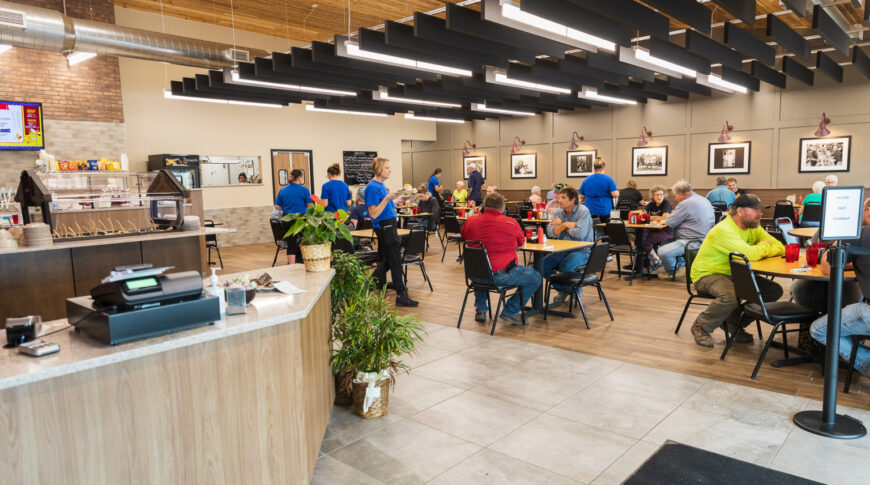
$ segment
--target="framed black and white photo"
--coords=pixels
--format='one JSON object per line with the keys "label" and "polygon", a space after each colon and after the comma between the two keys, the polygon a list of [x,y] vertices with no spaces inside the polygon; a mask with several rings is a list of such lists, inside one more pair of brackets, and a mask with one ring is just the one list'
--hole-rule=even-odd
{"label": "framed black and white photo", "polygon": [[536,152],[531,154],[511,154],[510,175],[512,179],[531,178],[537,178]]}
{"label": "framed black and white photo", "polygon": [[662,176],[667,175],[667,158],[668,146],[662,147],[634,147],[632,150],[632,176]]}
{"label": "framed black and white photo", "polygon": [[743,142],[739,143],[710,143],[708,154],[708,174],[746,174],[750,173],[750,162],[751,142]]}
{"label": "framed black and white photo", "polygon": [[849,172],[851,141],[851,135],[842,137],[816,138],[800,138],[799,173],[812,172]]}
{"label": "framed black and white photo", "polygon": [[567,177],[571,178],[586,177],[593,174],[593,164],[597,154],[597,150],[592,150],[590,151],[568,151],[566,155],[567,171]]}
{"label": "framed black and white photo", "polygon": [[469,179],[468,167],[473,164],[476,165],[478,171],[480,172],[484,179],[486,179],[486,160],[485,156],[467,156],[463,158],[463,167],[464,179],[467,180]]}

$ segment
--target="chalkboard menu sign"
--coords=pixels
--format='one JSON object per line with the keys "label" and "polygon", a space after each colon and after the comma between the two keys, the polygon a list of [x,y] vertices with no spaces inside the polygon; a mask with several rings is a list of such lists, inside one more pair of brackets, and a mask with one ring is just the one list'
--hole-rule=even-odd
{"label": "chalkboard menu sign", "polygon": [[377,152],[373,151],[343,151],[343,158],[344,180],[348,185],[364,185],[374,177],[371,168],[371,163],[377,156]]}

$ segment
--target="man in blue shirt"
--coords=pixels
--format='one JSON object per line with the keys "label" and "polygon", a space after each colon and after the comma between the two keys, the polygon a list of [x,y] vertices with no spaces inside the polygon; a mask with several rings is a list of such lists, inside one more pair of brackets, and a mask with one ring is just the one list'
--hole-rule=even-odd
{"label": "man in blue shirt", "polygon": [[672,188],[672,194],[677,203],[673,211],[663,220],[674,233],[674,239],[660,246],[657,253],[664,266],[657,271],[659,279],[668,279],[672,273],[675,279],[682,280],[685,276],[685,263],[682,259],[687,243],[693,239],[704,239],[715,224],[715,216],[713,207],[707,199],[692,191],[690,184],[684,180],[679,180]]}
{"label": "man in blue shirt", "polygon": [[585,179],[581,185],[579,191],[580,202],[583,202],[593,218],[597,218],[601,222],[605,222],[610,219],[610,214],[613,209],[613,198],[618,197],[619,193],[615,181],[609,176],[604,173],[605,167],[605,162],[598,157],[593,164],[594,173]]}
{"label": "man in blue shirt", "polygon": [[352,199],[352,195],[348,186],[344,181],[340,179],[341,174],[339,164],[335,163],[327,169],[327,173],[329,181],[322,186],[321,195],[326,210],[335,213],[339,209],[347,211],[349,203]]}
{"label": "man in blue shirt", "polygon": [[361,221],[369,218],[368,210],[364,200],[364,190],[362,187],[357,190],[357,195],[356,204],[351,209],[348,218],[353,225],[354,229],[358,229]]}
{"label": "man in blue shirt", "polygon": [[713,204],[718,202],[726,205],[729,209],[736,199],[735,193],[728,189],[726,185],[727,181],[725,177],[719,176],[716,181],[717,187],[710,191],[705,197]]}
{"label": "man in blue shirt", "polygon": [[[274,206],[276,210],[281,210],[283,215],[292,214],[301,214],[305,212],[307,208],[311,203],[310,192],[305,186],[301,184],[303,173],[300,169],[293,169],[290,175],[291,179],[290,183],[281,189],[277,195]],[[287,246],[287,250],[288,264],[295,264],[298,250],[298,236],[286,238]],[[285,231],[290,227],[289,223],[284,220]]]}
{"label": "man in blue shirt", "polygon": [[[579,195],[576,189],[572,187],[565,187],[558,192],[555,199],[559,206],[553,214],[553,218],[547,227],[547,234],[549,238],[568,240],[594,242],[592,219],[588,208],[579,203]],[[543,277],[549,280],[557,267],[561,271],[574,271],[586,265],[589,257],[589,249],[579,249],[571,251],[554,253],[547,256],[543,262]],[[559,292],[554,301],[557,305],[569,300],[569,287],[553,285]],[[582,289],[578,289],[578,298],[582,293]]]}
{"label": "man in blue shirt", "polygon": [[442,185],[440,183],[440,177],[442,172],[442,168],[436,168],[433,172],[429,179],[428,184],[427,190],[436,200],[440,206],[441,201],[441,197],[440,193],[442,189]]}
{"label": "man in blue shirt", "polygon": [[481,190],[484,184],[484,179],[476,164],[472,163],[468,168],[469,177],[468,181],[469,192],[466,200],[473,201],[478,207],[481,203],[482,199]]}

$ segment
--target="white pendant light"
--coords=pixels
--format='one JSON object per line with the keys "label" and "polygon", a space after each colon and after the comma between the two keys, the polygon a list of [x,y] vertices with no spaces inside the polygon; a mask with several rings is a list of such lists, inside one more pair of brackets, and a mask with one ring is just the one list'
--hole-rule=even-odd
{"label": "white pendant light", "polygon": [[451,123],[463,123],[466,121],[460,119],[446,118],[426,116],[417,116],[413,113],[407,113],[403,116],[407,119],[410,119],[428,121],[442,122]]}
{"label": "white pendant light", "polygon": [[578,94],[579,98],[587,99],[601,102],[625,105],[636,105],[637,101],[631,99],[615,97],[613,96],[599,94],[595,88],[584,86],[582,90]]}
{"label": "white pendant light", "polygon": [[79,63],[94,57],[97,55],[95,53],[87,52],[71,52],[67,54],[68,65],[72,66]]}
{"label": "white pendant light", "polygon": [[11,49],[12,47],[11,45],[1,44],[0,45],[0,54],[2,54]]}
{"label": "white pendant light", "polygon": [[373,99],[382,101],[409,104],[415,104],[429,106],[451,108],[460,108],[463,106],[459,103],[453,103],[427,100],[414,98],[398,97],[390,95],[386,89],[382,88],[380,90],[372,93]]}
{"label": "white pendant light", "polygon": [[640,48],[632,48],[620,46],[619,51],[619,61],[649,70],[670,76],[682,78],[687,77],[692,78],[696,77],[697,72],[693,70],[665,60],[650,55],[648,51]]}
{"label": "white pendant light", "polygon": [[309,104],[306,107],[306,111],[321,112],[337,114],[342,114],[357,115],[366,116],[385,117],[388,115],[384,113],[369,112],[361,111],[345,110],[326,108],[318,108],[313,105]]}
{"label": "white pendant light", "polygon": [[536,112],[521,111],[496,107],[490,107],[483,103],[472,103],[470,108],[474,111],[487,112],[511,115],[520,116],[535,116]]}
{"label": "white pendant light", "polygon": [[572,90],[555,86],[539,83],[531,82],[509,78],[506,73],[490,66],[486,66],[486,82],[508,86],[521,88],[529,90],[559,94],[570,94]]}
{"label": "white pendant light", "polygon": [[483,12],[485,20],[500,24],[564,43],[591,52],[597,52],[599,48],[613,53],[616,49],[616,44],[608,40],[577,30],[555,21],[544,18],[522,10],[520,4],[512,0],[484,0]]}
{"label": "white pendant light", "polygon": [[336,54],[341,57],[360,59],[368,61],[441,74],[455,76],[471,77],[473,73],[469,70],[436,64],[423,61],[369,51],[360,48],[358,44],[343,37],[337,37],[335,47]]}
{"label": "white pendant light", "polygon": [[321,88],[310,86],[280,83],[256,80],[242,79],[237,71],[232,71],[228,83],[232,84],[245,85],[302,92],[306,92],[340,96],[356,96],[356,93],[352,91],[337,90],[325,88]]}
{"label": "white pendant light", "polygon": [[699,73],[696,79],[697,83],[721,91],[731,94],[736,93],[746,94],[749,90],[745,87],[725,80],[719,76],[714,74],[707,75]]}

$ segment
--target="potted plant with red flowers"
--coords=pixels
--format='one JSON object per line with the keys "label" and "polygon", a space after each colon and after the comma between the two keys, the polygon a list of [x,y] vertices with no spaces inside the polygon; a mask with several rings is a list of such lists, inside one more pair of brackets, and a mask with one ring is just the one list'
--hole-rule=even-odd
{"label": "potted plant with red flowers", "polygon": [[339,237],[352,242],[353,238],[345,222],[348,216],[346,211],[340,209],[335,213],[326,210],[316,195],[310,195],[314,204],[306,209],[305,213],[285,215],[282,220],[294,222],[284,237],[301,235],[301,242],[300,247],[304,263],[307,271],[329,271],[332,258],[331,244]]}

